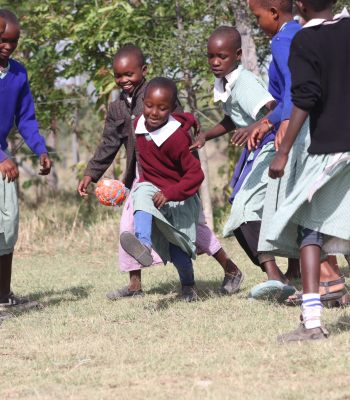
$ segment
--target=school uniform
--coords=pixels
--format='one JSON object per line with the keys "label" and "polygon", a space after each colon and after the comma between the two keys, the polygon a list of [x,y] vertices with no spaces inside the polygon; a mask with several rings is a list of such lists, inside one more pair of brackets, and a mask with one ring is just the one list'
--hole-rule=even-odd
{"label": "school uniform", "polygon": [[267,231],[267,241],[298,257],[300,247],[309,244],[319,245],[325,254],[350,254],[350,218],[349,214],[350,200],[350,144],[349,140],[350,124],[350,116],[348,111],[350,106],[350,80],[348,71],[350,48],[350,20],[348,12],[344,11],[340,15],[336,16],[333,21],[313,20],[306,24],[303,30],[296,35],[292,43],[289,63],[292,74],[292,100],[296,106],[310,113],[310,143],[293,189],[286,199],[282,202],[275,215],[273,226]]}
{"label": "school uniform", "polygon": [[[235,169],[231,182],[231,186],[233,190],[230,200],[232,204],[230,216],[224,227],[223,235],[227,237],[235,235],[243,248],[254,263],[260,265],[257,255],[257,244],[268,177],[268,166],[275,153],[273,142],[276,132],[272,132],[264,138],[257,149],[251,152],[245,147]],[[227,82],[224,88],[222,79],[216,79],[214,86],[214,101],[222,101],[224,113],[229,116],[237,128],[245,127],[250,125],[263,117],[262,108],[268,103],[274,100],[261,79],[241,65],[225,77]],[[251,233],[251,223],[255,223]]]}
{"label": "school uniform", "polygon": [[[171,261],[169,249],[169,243],[178,247],[189,256],[194,259],[196,255],[195,241],[200,207],[200,203],[197,193],[204,178],[199,161],[189,150],[191,139],[188,131],[194,123],[193,115],[186,113],[171,115],[167,124],[155,131],[149,133],[145,126],[145,120],[142,115],[137,122],[135,131],[140,167],[140,182],[132,192],[134,213],[141,211],[153,215],[152,236],[152,245],[164,262]],[[154,206],[152,198],[157,191],[162,192],[169,201],[159,210]]]}
{"label": "school uniform", "polygon": [[[12,157],[8,149],[7,138],[14,124],[30,149],[38,156],[47,152],[45,140],[39,133],[38,123],[35,116],[35,110],[34,103],[30,89],[26,70],[24,66],[12,59],[9,60],[8,68],[0,73],[0,162]],[[18,201],[15,183],[1,180],[0,185],[0,255],[9,254],[13,252],[18,235],[19,214],[18,207]]]}
{"label": "school uniform", "polygon": [[[136,161],[135,139],[132,124],[138,116],[142,114],[144,93],[148,82],[145,79],[135,90],[131,98],[128,98],[124,92],[121,92],[120,98],[110,103],[107,114],[102,139],[93,156],[88,164],[84,174],[91,177],[93,182],[97,182],[102,176],[113,161],[120,148],[124,146],[126,150],[126,169],[124,172],[124,182],[127,187],[132,190],[138,182],[139,178]],[[206,253],[211,256],[221,249],[221,245],[217,238],[210,228],[206,224],[202,209],[201,208],[199,223],[197,227],[197,240],[196,244],[199,253]],[[126,231],[134,233],[134,211],[131,196],[129,196],[124,205],[121,216],[119,229],[120,233]],[[122,272],[128,272],[141,269],[140,265],[135,259],[125,252],[119,243],[118,247],[119,267]],[[161,257],[153,250],[152,255],[154,261],[152,265],[156,265],[162,263]],[[175,111],[182,112],[182,106],[178,103]]]}
{"label": "school uniform", "polygon": [[[288,257],[292,258],[292,254],[273,245],[266,240],[267,232],[275,218],[275,213],[279,206],[289,195],[293,189],[303,164],[309,142],[308,122],[306,122],[292,148],[285,170],[284,176],[278,180],[268,179],[268,183],[266,192],[258,248],[259,252],[266,252],[280,256]],[[291,42],[295,35],[300,31],[301,27],[296,21],[292,20],[283,25],[280,30],[273,38],[271,42],[272,61],[269,67],[269,91],[273,95],[277,102],[277,106],[268,117],[270,122],[278,128],[281,121],[289,119],[292,111],[291,90],[291,74],[288,64]]]}

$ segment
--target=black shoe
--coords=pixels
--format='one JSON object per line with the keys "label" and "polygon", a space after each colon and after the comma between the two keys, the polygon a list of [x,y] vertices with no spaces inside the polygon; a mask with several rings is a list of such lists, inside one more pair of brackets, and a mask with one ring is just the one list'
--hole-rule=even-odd
{"label": "black shoe", "polygon": [[119,289],[109,292],[106,295],[107,299],[113,301],[128,297],[131,297],[144,296],[144,294],[142,290],[141,289],[139,290],[134,291],[130,290],[128,286],[126,286]]}
{"label": "black shoe", "polygon": [[3,298],[0,298],[0,310],[6,311],[25,310],[33,308],[42,308],[42,305],[36,301],[32,301],[26,298],[15,296],[13,292],[10,292],[9,295]]}
{"label": "black shoe", "polygon": [[225,295],[231,295],[238,292],[244,280],[244,276],[242,272],[238,270],[235,275],[227,274],[226,273],[222,284],[220,290],[221,293]]}
{"label": "black shoe", "polygon": [[182,286],[182,300],[186,301],[187,302],[191,302],[198,301],[199,299],[198,295],[195,289],[195,286]]}

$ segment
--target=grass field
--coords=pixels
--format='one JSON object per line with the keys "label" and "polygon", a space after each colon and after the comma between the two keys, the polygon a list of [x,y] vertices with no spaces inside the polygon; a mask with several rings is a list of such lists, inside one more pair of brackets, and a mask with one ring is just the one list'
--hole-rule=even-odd
{"label": "grass field", "polygon": [[[211,257],[202,256],[194,263],[201,301],[187,305],[177,298],[178,282],[173,266],[155,268],[144,271],[144,297],[109,303],[104,296],[107,291],[125,284],[128,277],[117,272],[116,242],[117,216],[102,220],[85,230],[73,222],[64,232],[56,231],[53,215],[64,225],[64,221],[53,209],[47,219],[51,224],[50,239],[44,240],[45,224],[32,213],[22,215],[22,232],[14,264],[13,288],[16,293],[36,299],[44,305],[43,309],[24,313],[4,321],[0,328],[1,343],[0,347],[1,363],[0,399],[178,399],[288,399],[318,399],[341,400],[350,399],[350,361],[349,356],[350,334],[350,310],[325,309],[324,319],[332,334],[329,340],[321,343],[281,346],[276,344],[276,335],[296,327],[300,309],[247,300],[248,289],[264,278],[257,268],[252,266],[234,241],[223,241],[224,246],[244,270],[246,277],[242,291],[234,297],[220,297],[217,291],[222,279],[221,269]],[[341,261],[345,273],[345,261]]]}

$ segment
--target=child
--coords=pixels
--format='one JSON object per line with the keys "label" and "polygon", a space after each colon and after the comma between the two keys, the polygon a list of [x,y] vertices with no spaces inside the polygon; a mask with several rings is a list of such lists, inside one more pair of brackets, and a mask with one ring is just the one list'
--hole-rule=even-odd
{"label": "child", "polygon": [[268,231],[267,239],[275,245],[283,247],[285,243],[280,241],[281,234],[290,226],[296,227],[299,233],[289,238],[291,244],[300,248],[303,290],[302,321],[298,329],[277,338],[282,343],[293,341],[318,340],[328,338],[328,332],[322,327],[320,319],[322,308],[318,291],[320,279],[320,260],[322,252],[349,254],[350,246],[349,216],[350,194],[349,190],[350,178],[350,144],[348,136],[350,130],[349,99],[350,83],[349,75],[350,61],[350,23],[349,14],[345,11],[332,20],[332,10],[333,0],[301,0],[295,2],[302,17],[309,21],[301,32],[297,34],[292,43],[289,65],[292,73],[292,98],[294,105],[290,123],[285,137],[270,167],[271,178],[282,177],[292,145],[306,120],[310,115],[310,131],[311,141],[308,152],[293,190],[277,211],[273,230]]}
{"label": "child", "polygon": [[[263,137],[273,129],[277,130],[275,141],[276,149],[287,128],[292,107],[290,91],[290,72],[288,66],[288,59],[291,40],[301,27],[293,18],[292,11],[293,5],[291,0],[249,0],[248,4],[252,12],[255,16],[260,27],[271,39],[271,46],[272,60],[269,67],[269,91],[277,102],[277,106],[267,117],[254,127],[248,140],[248,147],[250,150],[258,146]],[[266,231],[272,221],[276,206],[281,197],[289,190],[290,184],[286,183],[286,188],[281,189],[281,187],[270,180],[267,186],[260,234],[258,247],[259,251],[266,252],[277,255],[288,256],[290,254],[279,254],[278,250],[265,241]],[[269,296],[269,292],[275,290],[269,286],[269,282],[265,282],[252,289],[252,296],[257,299],[264,298],[266,294]],[[298,259],[290,257],[286,274],[287,279],[299,278],[299,263]],[[300,139],[301,147],[305,145],[307,130],[306,128],[304,134]]]}
{"label": "child", "polygon": [[[274,111],[267,116],[268,124],[263,122],[254,129],[248,141],[248,148],[254,148],[268,131],[269,124],[277,126],[280,118],[281,122],[275,143],[277,149],[289,122],[288,117],[291,113],[292,106],[291,99],[291,79],[288,64],[289,50],[292,39],[301,28],[298,23],[293,20],[292,11],[292,0],[279,1],[273,0],[266,1],[256,0],[250,0],[249,5],[259,24],[269,37],[273,36],[271,43],[272,60],[269,70],[269,90],[279,103]],[[283,179],[279,181],[269,181],[267,189],[258,248],[262,251],[289,258],[287,276],[290,280],[298,276],[299,270],[298,252],[293,248],[284,246],[283,250],[266,241],[267,231],[275,217],[274,214],[279,205],[291,192],[303,161],[307,154],[306,150],[309,144],[309,136],[308,123],[305,123],[301,132],[296,141]],[[341,297],[345,282],[339,276],[339,270],[334,268],[335,261],[330,258],[323,262],[321,270],[325,272],[320,289],[324,301],[330,300]],[[253,296],[259,298],[261,291],[266,293],[266,282],[252,289]],[[299,294],[291,301],[298,301]],[[288,237],[280,239],[288,243]],[[327,277],[334,277],[331,281]]]}
{"label": "child", "polygon": [[10,57],[17,46],[20,34],[20,28],[17,18],[12,12],[5,10],[0,10],[0,17],[5,23],[5,28],[1,36],[0,47],[0,142],[1,147],[0,154],[0,171],[3,178],[0,182],[0,196],[2,200],[0,208],[0,309],[6,309],[36,306],[37,303],[15,296],[11,290],[12,257],[17,238],[19,217],[18,212],[18,202],[15,182],[19,174],[16,164],[12,161],[10,153],[7,149],[8,145],[6,140],[13,126],[14,122],[29,147],[40,159],[41,169],[39,175],[48,175],[51,168],[51,162],[48,156],[44,138],[39,135],[38,124],[35,117],[34,104],[30,90],[26,70],[22,65]]}
{"label": "child", "polygon": [[[126,148],[127,159],[124,180],[127,187],[131,189],[136,180],[136,165],[135,142],[132,126],[132,122],[138,115],[142,114],[144,93],[147,83],[145,79],[147,68],[144,55],[139,48],[133,45],[125,45],[117,53],[114,58],[113,67],[116,83],[122,91],[119,99],[110,104],[106,120],[102,141],[98,147],[85,172],[83,180],[79,183],[78,190],[81,196],[86,196],[86,191],[91,181],[96,182],[108,168],[122,145]],[[234,263],[229,258],[212,231],[206,225],[204,216],[201,210],[197,230],[197,244],[198,251],[213,256],[222,266],[225,272],[225,276],[220,291],[225,294],[231,294],[237,291],[244,277]],[[130,281],[128,286],[110,292],[106,295],[111,301],[125,297],[142,295],[141,280],[141,268],[142,267],[119,246],[119,265],[122,272],[129,272]],[[120,224],[120,232],[127,231],[134,232],[134,223],[132,202],[129,196],[123,208]],[[153,251],[154,264],[161,262],[161,258]],[[176,111],[182,111],[181,105],[177,104]]]}
{"label": "child", "polygon": [[[201,141],[211,139],[222,135],[236,128],[243,128],[255,123],[265,116],[271,110],[275,103],[273,98],[267,90],[262,80],[244,68],[240,63],[242,53],[241,46],[241,36],[234,27],[222,26],[215,30],[208,40],[208,61],[216,78],[214,88],[214,101],[222,101],[225,118],[217,125],[208,131],[201,134],[197,147],[202,145]],[[282,301],[295,291],[293,287],[286,285],[287,280],[278,267],[273,256],[267,253],[258,254],[257,250],[264,200],[268,178],[268,166],[274,155],[274,145],[275,131],[266,136],[255,151],[251,152],[245,147],[236,167],[231,184],[234,190],[230,199],[232,203],[231,214],[224,228],[224,236],[228,237],[234,235],[253,263],[259,266],[267,275],[271,294],[273,287],[275,290],[275,297]],[[233,136],[232,140],[235,144],[243,145],[247,138],[244,130],[238,129]]]}
{"label": "child", "polygon": [[187,301],[193,301],[198,298],[194,288],[194,276],[191,258],[195,258],[196,252],[195,241],[200,205],[197,193],[204,178],[199,161],[189,150],[191,142],[189,131],[195,124],[195,118],[190,114],[172,114],[176,106],[177,90],[174,82],[166,78],[154,78],[149,83],[145,91],[143,115],[135,123],[136,146],[138,153],[138,160],[141,172],[140,181],[132,192],[134,210],[135,234],[128,232],[121,232],[120,242],[125,251],[133,257],[143,266],[148,266],[152,264],[151,247],[154,247],[165,263],[169,261],[173,262],[178,271],[182,287],[182,297]]}

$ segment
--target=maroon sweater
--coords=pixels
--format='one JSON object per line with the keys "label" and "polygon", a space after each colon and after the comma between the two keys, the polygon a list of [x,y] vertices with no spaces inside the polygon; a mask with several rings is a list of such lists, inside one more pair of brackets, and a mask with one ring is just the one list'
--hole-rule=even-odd
{"label": "maroon sweater", "polygon": [[141,165],[141,171],[140,182],[149,182],[158,187],[169,201],[182,201],[196,194],[204,178],[203,172],[201,168],[200,161],[190,152],[189,147],[192,143],[188,130],[195,124],[195,120],[192,114],[186,113],[175,113],[171,115],[180,122],[181,126],[159,147],[151,140],[147,140],[145,136],[141,134],[136,134],[136,145],[139,155],[139,162]]}

